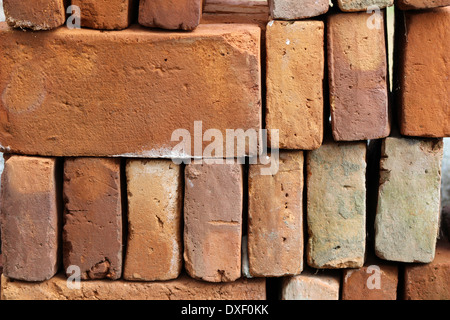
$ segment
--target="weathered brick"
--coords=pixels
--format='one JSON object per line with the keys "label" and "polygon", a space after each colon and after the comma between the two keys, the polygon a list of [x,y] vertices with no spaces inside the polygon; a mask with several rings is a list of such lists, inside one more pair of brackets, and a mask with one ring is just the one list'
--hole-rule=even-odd
{"label": "weathered brick", "polygon": [[405,266],[405,273],[404,277],[405,281],[404,299],[409,300],[450,300],[450,242],[442,240],[437,243],[435,260],[428,264],[410,264]]}
{"label": "weathered brick", "polygon": [[282,288],[282,300],[339,300],[340,280],[339,274],[335,272],[323,272],[315,273],[312,271],[305,271],[299,275],[291,277],[287,277],[283,279]]}
{"label": "weathered brick", "polygon": [[6,21],[11,27],[24,29],[41,30],[49,30],[60,26],[64,24],[66,15],[65,8],[65,0],[42,0],[38,1],[32,0],[4,0],[3,3],[4,12],[6,17]]}
{"label": "weathered brick", "polygon": [[280,152],[279,169],[275,175],[262,175],[261,168],[265,166],[261,164],[250,165],[248,183],[249,194],[248,231],[248,250],[250,275],[254,276],[275,277],[300,274],[303,268],[303,161],[303,152],[299,151],[292,152],[288,151]]}
{"label": "weathered brick", "polygon": [[324,24],[320,21],[298,21],[294,22],[272,21],[267,26],[266,36],[267,56],[267,102],[266,125],[267,129],[279,129],[279,136],[280,148],[310,150],[318,148],[321,144],[323,139],[323,119],[324,115],[323,96],[324,61]]}
{"label": "weathered brick", "polygon": [[116,30],[126,29],[133,21],[137,12],[137,1],[135,0],[72,0],[71,4],[79,7],[80,9],[81,26],[95,29]]}
{"label": "weathered brick", "polygon": [[308,265],[315,268],[355,268],[363,266],[365,252],[366,196],[365,176],[366,170],[366,142],[359,142],[337,143],[328,141],[318,149],[307,153],[307,174],[306,178],[307,200],[307,221],[309,237],[307,245],[307,253]]}
{"label": "weathered brick", "polygon": [[128,201],[128,237],[124,273],[124,280],[143,280],[147,281],[175,279],[179,276],[182,266],[182,252],[183,248],[181,227],[182,221],[182,196],[181,167],[168,160],[128,160],[126,168]]}
{"label": "weathered brick", "polygon": [[63,189],[65,206],[63,234],[63,256],[64,270],[73,265],[80,268],[81,279],[101,279],[105,278],[114,279],[120,278],[122,270],[122,219],[120,173],[120,159],[86,158],[71,158],[65,160],[64,169],[64,182]]}
{"label": "weathered brick", "polygon": [[241,248],[242,226],[243,194],[243,174],[241,164],[188,164],[185,169],[184,230],[184,250],[185,268],[190,276],[207,281],[216,282],[234,281],[241,276]]}
{"label": "weathered brick", "polygon": [[419,9],[425,9],[439,7],[450,6],[450,1],[448,0],[395,0],[395,6],[400,9],[402,10]]}
{"label": "weathered brick", "polygon": [[375,248],[377,256],[383,259],[404,262],[432,262],[434,255],[439,225],[440,205],[440,176],[442,152],[442,139],[418,139],[390,137],[383,141],[381,153],[380,174],[380,181],[377,210],[375,221]]}
{"label": "weathered brick", "polygon": [[199,24],[202,16],[203,0],[140,0],[139,11],[139,23],[144,26],[158,28],[173,30],[181,29],[182,30],[194,30]]}
{"label": "weathered brick", "polygon": [[14,281],[2,276],[1,281],[2,288],[1,293],[1,300],[266,300],[265,279],[242,279],[229,283],[217,284],[194,280],[184,275],[175,280],[147,282],[113,281],[104,280],[84,281],[80,283],[81,289],[68,289],[66,278],[59,274],[48,281],[33,284],[18,281]]}
{"label": "weathered brick", "polygon": [[387,71],[383,17],[380,15],[380,28],[369,28],[367,24],[369,15],[363,11],[354,13],[341,13],[328,16],[328,64],[330,95],[330,106],[332,130],[334,139],[338,141],[346,141],[365,140],[381,138],[388,136],[390,131],[388,104]]}
{"label": "weathered brick", "polygon": [[393,5],[395,0],[338,0],[337,2],[340,10],[346,12],[353,12],[360,11],[371,12],[370,9],[373,8],[382,9]]}
{"label": "weathered brick", "polygon": [[61,210],[58,194],[60,187],[58,183],[58,161],[54,158],[44,158],[17,156],[6,157],[4,172],[2,176],[2,190],[1,210],[2,228],[1,233],[2,239],[3,273],[9,278],[27,281],[43,281],[49,279],[57,272],[60,262],[59,256],[60,250],[60,238]]}
{"label": "weathered brick", "polygon": [[[135,25],[121,32],[105,32],[87,29],[70,30],[62,28],[46,33],[44,37],[37,37],[32,33],[12,30],[0,22],[0,92],[4,92],[0,101],[0,149],[13,153],[67,156],[134,156],[146,158],[193,155],[195,141],[194,136],[195,121],[202,121],[202,130],[217,129],[226,137],[226,129],[261,129],[260,28],[252,25],[229,25],[221,24],[201,25],[193,32],[172,33],[153,31]],[[184,129],[191,134],[191,146],[183,140],[191,150],[174,150],[180,143],[178,135],[171,142],[173,133],[178,129]],[[206,147],[212,142],[204,141],[202,147]]]}
{"label": "weathered brick", "polygon": [[269,6],[272,18],[274,19],[289,20],[295,20],[312,17],[318,16],[327,12],[329,8],[329,1],[323,0],[269,0]]}
{"label": "weathered brick", "polygon": [[[445,40],[450,38],[450,7],[427,10],[417,10],[403,12],[399,17],[399,28],[397,33],[400,39],[397,44],[399,60],[398,67],[398,98],[400,109],[400,130],[403,135],[419,137],[432,137],[436,138],[450,136],[450,50],[450,42]],[[407,32],[401,29],[406,28]]]}

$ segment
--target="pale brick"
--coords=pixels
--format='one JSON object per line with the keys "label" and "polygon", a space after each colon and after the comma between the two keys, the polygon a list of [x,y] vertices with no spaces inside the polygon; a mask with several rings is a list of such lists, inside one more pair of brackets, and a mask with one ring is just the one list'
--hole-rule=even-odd
{"label": "pale brick", "polygon": [[345,12],[349,12],[362,11],[372,14],[377,10],[383,9],[390,6],[394,5],[394,0],[338,0],[337,2],[340,10]]}
{"label": "pale brick", "polygon": [[310,271],[305,271],[301,274],[296,276],[283,278],[282,287],[282,300],[339,300],[340,280],[340,276],[334,272],[321,272],[317,273]]}
{"label": "pale brick", "polygon": [[325,13],[329,10],[329,0],[268,0],[271,15],[273,19],[290,20],[295,20],[313,17],[321,15]]}

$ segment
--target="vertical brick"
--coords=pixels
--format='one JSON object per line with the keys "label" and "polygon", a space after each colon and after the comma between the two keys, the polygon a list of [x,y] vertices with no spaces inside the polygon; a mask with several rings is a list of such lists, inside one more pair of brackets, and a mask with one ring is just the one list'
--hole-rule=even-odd
{"label": "vertical brick", "polygon": [[284,278],[282,284],[282,300],[339,300],[340,280],[339,274],[335,272],[325,272],[315,273],[311,271],[305,271],[301,274],[296,276]]}
{"label": "vertical brick", "polygon": [[64,24],[66,15],[65,10],[65,0],[42,0],[38,1],[34,0],[4,0],[3,3],[4,12],[6,17],[6,21],[11,27],[24,29],[41,30],[49,30],[60,26]]}
{"label": "vertical brick", "polygon": [[437,243],[435,260],[428,264],[411,264],[405,266],[405,278],[404,300],[450,300],[450,242],[441,240]]}
{"label": "vertical brick", "polygon": [[267,25],[266,37],[267,51],[267,102],[266,125],[267,129],[280,129],[280,148],[310,150],[318,148],[321,144],[323,139],[323,114],[324,110],[323,101],[324,55],[324,24],[320,21],[298,21],[294,22],[272,21]]}
{"label": "vertical brick", "polygon": [[195,278],[207,281],[216,282],[234,281],[241,276],[241,248],[242,226],[243,194],[243,174],[241,164],[190,164],[185,167],[184,234],[184,250],[185,267],[189,275]]}
{"label": "vertical brick", "polygon": [[253,276],[275,277],[300,274],[303,268],[303,156],[303,152],[299,151],[292,152],[288,151],[280,152],[279,169],[275,175],[261,175],[262,164],[250,165],[249,174],[249,211],[248,240],[249,272]]}
{"label": "vertical brick", "polygon": [[369,9],[367,8],[375,7],[378,9],[382,9],[393,5],[394,1],[395,0],[338,0],[337,2],[340,10],[346,12],[364,11],[369,13],[371,13],[371,11],[366,11]]}
{"label": "vertical brick", "polygon": [[426,9],[431,8],[448,6],[450,5],[450,1],[448,0],[395,0],[395,6],[400,9],[402,10],[421,9]]}
{"label": "vertical brick", "polygon": [[122,221],[120,175],[120,159],[90,158],[69,158],[65,160],[64,171],[64,200],[65,204],[63,238],[63,258],[65,271],[71,265],[79,266],[81,273],[81,279],[101,279],[105,278],[114,279],[120,278],[122,270]]}
{"label": "vertical brick", "polygon": [[[450,7],[429,10],[416,10],[403,12],[399,17],[399,40],[397,44],[399,58],[398,69],[398,99],[400,106],[400,130],[403,135],[419,137],[443,137],[450,136],[450,42],[445,40],[450,38]],[[406,28],[406,31],[401,28]]]}
{"label": "vertical brick", "polygon": [[202,16],[203,0],[140,0],[139,11],[139,23],[144,26],[158,28],[173,30],[179,29],[184,30],[194,30],[199,24]]}
{"label": "vertical brick", "polygon": [[307,253],[308,265],[315,268],[355,268],[363,266],[365,253],[366,193],[365,179],[366,167],[366,142],[356,143],[336,143],[329,141],[318,149],[307,153],[307,175],[306,179],[307,199],[307,221],[309,237],[307,245]]}
{"label": "vertical brick", "polygon": [[296,20],[305,18],[314,17],[323,14],[327,12],[329,8],[329,1],[323,0],[269,0],[269,6],[272,18],[274,19],[289,20]]}
{"label": "vertical brick", "polygon": [[2,210],[2,228],[1,232],[2,240],[3,270],[4,275],[13,279],[28,281],[43,281],[49,279],[57,272],[59,265],[60,240],[59,236],[60,228],[60,204],[58,198],[59,187],[58,182],[58,167],[56,158],[45,158],[16,156],[6,157],[4,172],[2,176],[2,198],[1,202]]}
{"label": "vertical brick", "polygon": [[143,280],[147,281],[175,279],[179,276],[182,266],[182,240],[181,221],[182,197],[181,168],[169,160],[129,160],[126,167],[128,202],[128,237],[124,273],[124,279],[131,280]]}
{"label": "vertical brick", "polygon": [[81,11],[81,26],[95,29],[116,30],[126,29],[133,21],[137,12],[137,0],[72,0],[71,4],[79,7]]}
{"label": "vertical brick", "polygon": [[378,196],[377,214],[375,220],[375,248],[377,256],[383,259],[404,262],[431,262],[434,256],[436,240],[439,225],[440,205],[440,192],[442,147],[443,147],[442,139],[416,139],[389,137],[383,141],[381,153],[380,172],[380,182]]}
{"label": "vertical brick", "polygon": [[328,16],[328,64],[330,95],[330,107],[333,138],[338,141],[350,141],[382,138],[389,135],[390,129],[388,106],[387,67],[385,45],[384,19],[380,16],[380,28],[369,28],[368,21],[370,16],[364,12],[335,14]]}

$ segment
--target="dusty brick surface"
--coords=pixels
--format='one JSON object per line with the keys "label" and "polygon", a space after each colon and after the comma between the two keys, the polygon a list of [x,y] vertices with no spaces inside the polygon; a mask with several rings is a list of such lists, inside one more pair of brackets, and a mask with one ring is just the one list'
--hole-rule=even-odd
{"label": "dusty brick surface", "polygon": [[395,0],[395,6],[402,10],[421,9],[426,9],[431,8],[448,6],[450,5],[450,1],[448,0]]}
{"label": "dusty brick surface", "polygon": [[[337,2],[340,10],[346,12],[350,12],[363,11],[367,12],[368,8],[375,7],[379,9],[382,9],[393,5],[394,4],[394,0],[338,0]],[[368,10],[369,14],[372,11]]]}
{"label": "dusty brick surface", "polygon": [[268,0],[271,15],[273,19],[290,20],[295,20],[318,16],[327,12],[329,8],[329,1],[321,0],[315,1],[317,0]]}
{"label": "dusty brick surface", "polygon": [[305,271],[301,274],[296,276],[284,278],[282,284],[282,300],[339,300],[340,281],[340,277],[338,273],[332,272],[333,273],[325,272],[315,273],[311,271]]}

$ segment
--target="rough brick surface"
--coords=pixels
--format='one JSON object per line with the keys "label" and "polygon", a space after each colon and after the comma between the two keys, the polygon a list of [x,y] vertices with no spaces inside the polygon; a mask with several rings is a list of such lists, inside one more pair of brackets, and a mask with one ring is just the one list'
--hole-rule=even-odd
{"label": "rough brick surface", "polygon": [[450,1],[448,0],[395,0],[395,6],[402,10],[419,9],[425,9],[439,7],[450,6]]}
{"label": "rough brick surface", "polygon": [[[62,28],[46,33],[44,37],[38,37],[34,34],[10,30],[5,24],[0,23],[0,90],[2,97],[0,104],[0,149],[15,153],[67,156],[137,156],[150,158],[190,155],[189,150],[174,152],[174,147],[180,144],[181,139],[177,136],[171,141],[174,130],[185,129],[192,137],[191,155],[194,149],[194,121],[202,121],[203,131],[213,128],[221,131],[224,137],[227,129],[261,129],[260,54],[260,28],[252,25],[201,25],[193,32],[158,32],[134,26],[120,32],[104,32],[88,29],[70,30]],[[205,148],[212,142],[204,142]]]}
{"label": "rough brick surface", "polygon": [[190,164],[185,167],[184,234],[184,250],[185,267],[189,275],[202,280],[214,282],[234,281],[241,276],[241,248],[242,226],[243,194],[243,174],[241,165],[237,164],[210,165],[204,164]]}
{"label": "rough brick surface", "polygon": [[359,13],[342,13],[328,16],[328,61],[330,96],[330,106],[332,130],[334,139],[338,141],[349,141],[375,139],[388,136],[390,131],[388,108],[388,98],[384,24],[380,16],[380,28],[369,28],[367,24],[369,15],[363,11]]}
{"label": "rough brick surface", "polygon": [[406,138],[389,137],[384,140],[381,151],[380,176],[377,211],[375,222],[375,249],[378,257],[388,260],[407,262],[431,262],[434,256],[436,239],[438,233],[440,209],[440,175],[443,143],[441,139],[430,139],[426,140]]}
{"label": "rough brick surface", "polygon": [[114,279],[120,278],[122,270],[122,220],[120,174],[120,159],[86,158],[66,159],[64,166],[64,183],[63,188],[65,205],[63,235],[63,253],[64,271],[72,265],[80,267],[81,279],[101,279],[105,278]]}
{"label": "rough brick surface", "polygon": [[[394,1],[395,0],[338,0],[337,2],[340,10],[346,12],[350,12],[363,11],[367,12],[368,8],[373,8],[382,9],[393,5]],[[372,11],[368,10],[369,14]]]}
{"label": "rough brick surface", "polygon": [[175,280],[160,282],[139,282],[98,280],[94,281],[82,281],[80,289],[69,289],[65,277],[58,275],[48,281],[34,284],[14,281],[2,276],[1,281],[2,288],[1,293],[1,300],[266,300],[265,279],[243,279],[230,283],[217,284],[194,280],[184,275]]}
{"label": "rough brick surface", "polygon": [[366,143],[337,143],[329,141],[325,143],[318,149],[307,153],[307,174],[306,178],[307,200],[307,220],[309,237],[307,245],[307,253],[308,265],[315,268],[355,268],[363,266],[365,253],[366,195],[365,177],[366,169]]}
{"label": "rough brick surface", "polygon": [[300,275],[283,278],[282,289],[282,300],[339,300],[340,278],[337,273],[324,272],[316,273],[309,271],[305,271]]}
{"label": "rough brick surface", "polygon": [[133,21],[135,13],[137,1],[135,0],[72,0],[71,4],[79,7],[81,12],[81,26],[95,29],[116,30],[126,29]]}
{"label": "rough brick surface", "polygon": [[128,201],[128,236],[124,274],[124,278],[128,280],[143,280],[147,281],[176,279],[180,273],[182,266],[182,252],[183,248],[181,227],[182,223],[182,194],[181,167],[168,160],[128,160],[126,168]]}
{"label": "rough brick surface", "polygon": [[2,239],[3,273],[10,278],[28,281],[43,281],[52,277],[58,270],[60,259],[59,237],[61,216],[58,194],[60,192],[57,180],[58,165],[56,159],[18,156],[6,158],[4,171],[2,177],[2,189],[1,212],[2,228],[1,233]]}
{"label": "rough brick surface", "polygon": [[250,165],[249,176],[248,249],[250,276],[264,276],[268,277],[300,274],[303,268],[303,152],[299,151],[294,152],[284,151],[280,153],[279,170],[275,175],[261,175],[262,164]]}
{"label": "rough brick surface", "polygon": [[266,124],[267,129],[279,129],[280,148],[309,150],[316,149],[321,145],[323,138],[323,114],[324,110],[323,101],[324,55],[324,24],[320,21],[298,21],[294,22],[272,21],[267,24],[266,36],[267,56],[267,101]]}
{"label": "rough brick surface", "polygon": [[323,0],[268,0],[270,9],[271,15],[273,19],[290,20],[295,20],[318,16],[327,12],[329,8],[329,1]]}
{"label": "rough brick surface", "polygon": [[[450,38],[450,7],[427,10],[407,11],[400,15],[405,20],[399,26],[398,34],[400,38],[398,44],[399,68],[398,72],[399,78],[400,125],[401,133],[408,136],[433,137],[443,137],[450,136],[450,51],[450,42],[445,40]],[[401,29],[402,27],[406,28],[407,32]],[[406,34],[406,37],[401,37]]]}
{"label": "rough brick surface", "polygon": [[139,23],[144,26],[151,27],[173,30],[179,29],[184,30],[194,30],[199,24],[202,16],[203,0],[140,0],[139,11]]}
{"label": "rough brick surface", "polygon": [[6,21],[11,27],[24,29],[41,30],[49,30],[60,26],[64,24],[66,15],[65,10],[65,0],[43,0],[39,1],[31,0],[4,0],[3,5]]}
{"label": "rough brick surface", "polygon": [[428,264],[413,264],[405,266],[405,288],[404,299],[409,300],[450,300],[450,242],[441,240],[437,243],[435,260]]}

